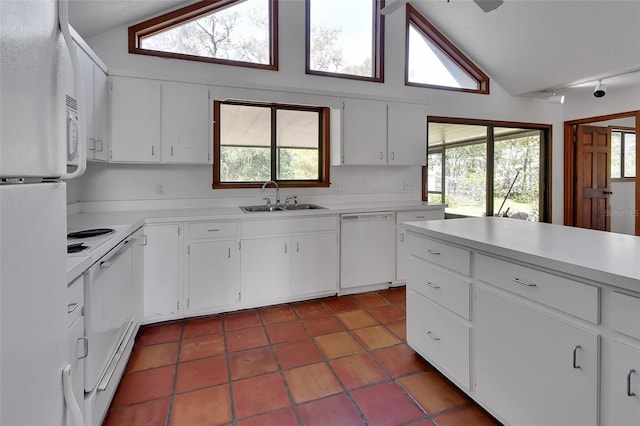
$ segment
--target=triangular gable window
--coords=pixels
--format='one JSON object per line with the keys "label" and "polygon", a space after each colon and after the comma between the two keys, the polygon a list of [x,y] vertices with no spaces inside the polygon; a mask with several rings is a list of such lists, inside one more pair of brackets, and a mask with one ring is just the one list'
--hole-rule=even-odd
{"label": "triangular gable window", "polygon": [[277,70],[278,66],[277,43],[277,0],[205,0],[135,25],[129,28],[129,52],[133,53],[189,60],[210,62]]}
{"label": "triangular gable window", "polygon": [[406,7],[407,19],[407,45],[406,50],[405,81],[406,85],[470,92],[484,94],[489,94],[489,77],[460,51],[441,33],[432,25],[411,5],[407,3]]}

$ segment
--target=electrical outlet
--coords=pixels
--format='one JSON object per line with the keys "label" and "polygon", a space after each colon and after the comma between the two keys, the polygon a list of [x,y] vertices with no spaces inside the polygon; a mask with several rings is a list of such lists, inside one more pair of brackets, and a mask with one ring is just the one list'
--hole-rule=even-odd
{"label": "electrical outlet", "polygon": [[404,190],[409,191],[413,190],[414,188],[414,186],[412,182],[409,182],[405,181],[404,184]]}
{"label": "electrical outlet", "polygon": [[157,183],[156,186],[156,195],[162,195],[164,194],[164,190],[163,185],[162,183]]}
{"label": "electrical outlet", "polygon": [[333,184],[334,189],[337,191],[342,191],[343,189],[343,185],[340,183],[337,183]]}

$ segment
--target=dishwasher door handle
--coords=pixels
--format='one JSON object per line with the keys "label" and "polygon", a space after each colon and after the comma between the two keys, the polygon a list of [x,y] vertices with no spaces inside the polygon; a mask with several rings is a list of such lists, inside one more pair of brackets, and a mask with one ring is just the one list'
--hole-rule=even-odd
{"label": "dishwasher door handle", "polygon": [[136,238],[131,238],[122,242],[117,246],[112,251],[106,258],[106,259],[100,262],[100,268],[108,268],[112,266],[112,265],[117,259],[120,255],[124,253],[133,242],[136,241]]}

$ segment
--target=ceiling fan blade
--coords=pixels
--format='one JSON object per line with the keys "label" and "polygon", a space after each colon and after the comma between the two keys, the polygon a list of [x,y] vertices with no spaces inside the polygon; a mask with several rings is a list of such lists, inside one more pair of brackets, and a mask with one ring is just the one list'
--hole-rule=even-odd
{"label": "ceiling fan blade", "polygon": [[386,6],[380,10],[380,14],[384,15],[388,15],[394,12],[399,9],[403,6],[409,1],[407,0],[397,0],[392,3],[387,6]]}
{"label": "ceiling fan blade", "polygon": [[497,8],[501,5],[503,4],[503,0],[473,0],[485,13],[489,12]]}

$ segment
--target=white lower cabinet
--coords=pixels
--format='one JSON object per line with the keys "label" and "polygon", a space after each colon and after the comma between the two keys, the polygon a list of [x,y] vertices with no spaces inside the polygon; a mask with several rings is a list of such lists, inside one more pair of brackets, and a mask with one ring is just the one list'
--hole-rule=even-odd
{"label": "white lower cabinet", "polygon": [[617,426],[640,425],[640,347],[636,348],[621,341],[615,340],[607,345],[607,362],[604,367],[603,380],[603,418],[602,425]]}
{"label": "white lower cabinet", "polygon": [[190,243],[188,247],[188,261],[187,312],[192,313],[219,311],[224,308],[231,307],[237,303],[239,299],[240,267],[238,251],[238,243],[234,240],[224,240],[220,241],[209,241]]}
{"label": "white lower cabinet", "polygon": [[599,335],[522,303],[477,287],[475,293],[474,327],[475,389],[479,399],[498,410],[501,417],[512,425],[532,425],[585,426],[598,424]]}
{"label": "white lower cabinet", "polygon": [[446,372],[449,377],[459,385],[468,390],[470,382],[470,337],[471,327],[465,322],[421,295],[409,289],[407,293],[407,341],[413,347],[432,364]]}
{"label": "white lower cabinet", "polygon": [[208,314],[233,309],[239,300],[240,270],[239,250],[237,236],[237,221],[204,221],[202,222],[190,222],[185,224],[187,245],[185,249],[186,253],[185,262],[185,289],[186,309],[187,314]]}
{"label": "white lower cabinet", "polygon": [[145,224],[144,229],[143,269],[144,279],[144,317],[145,321],[159,320],[177,316],[181,311],[180,300],[181,288],[181,225],[177,223],[168,223],[164,224]]}
{"label": "white lower cabinet", "polygon": [[338,242],[337,233],[338,223],[337,216],[311,217],[241,222],[241,305],[246,307],[278,303],[307,297],[333,294],[337,293],[338,272]]}
{"label": "white lower cabinet", "polygon": [[337,293],[337,236],[335,231],[326,233],[316,233],[286,237],[244,239],[241,243],[241,301],[243,305],[262,305],[281,302],[299,297]]}
{"label": "white lower cabinet", "polygon": [[337,279],[338,273],[337,250],[337,232],[327,232],[302,235],[298,235],[292,238],[292,296],[309,296],[337,292]]}
{"label": "white lower cabinet", "polygon": [[241,241],[241,303],[251,305],[264,305],[283,300],[291,296],[291,239],[287,237],[246,239]]}

